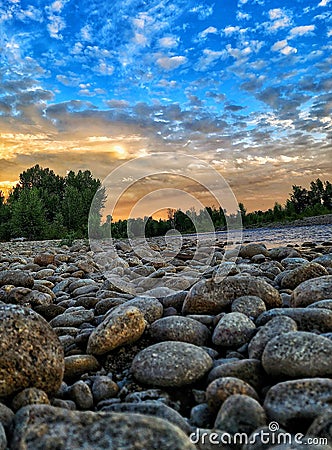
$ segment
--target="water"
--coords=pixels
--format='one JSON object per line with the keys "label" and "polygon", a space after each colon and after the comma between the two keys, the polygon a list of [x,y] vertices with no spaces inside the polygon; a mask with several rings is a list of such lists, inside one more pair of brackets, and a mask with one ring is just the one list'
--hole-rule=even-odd
{"label": "water", "polygon": [[[326,225],[315,225],[295,227],[296,226],[288,226],[272,228],[262,228],[243,230],[242,242],[246,241],[264,243],[269,248],[280,246],[284,246],[288,244],[301,244],[306,241],[310,241],[319,244],[325,241],[332,241],[332,224]],[[217,232],[218,240],[227,239],[227,232]]]}

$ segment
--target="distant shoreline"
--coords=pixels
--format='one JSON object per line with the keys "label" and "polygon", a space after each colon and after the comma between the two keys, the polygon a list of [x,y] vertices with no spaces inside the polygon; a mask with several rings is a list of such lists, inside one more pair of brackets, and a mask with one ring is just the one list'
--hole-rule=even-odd
{"label": "distant shoreline", "polygon": [[323,215],[308,217],[301,219],[297,219],[293,221],[287,222],[274,222],[265,224],[261,224],[258,226],[253,226],[245,227],[245,229],[250,229],[269,228],[292,227],[310,226],[317,225],[325,225],[332,224],[332,214]]}

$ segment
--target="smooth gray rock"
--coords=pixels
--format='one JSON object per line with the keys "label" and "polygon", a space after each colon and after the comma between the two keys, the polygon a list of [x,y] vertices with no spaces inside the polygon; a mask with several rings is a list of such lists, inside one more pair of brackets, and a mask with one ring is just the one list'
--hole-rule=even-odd
{"label": "smooth gray rock", "polygon": [[291,299],[291,307],[305,307],[317,301],[326,299],[331,298],[332,286],[332,275],[323,276],[305,281],[296,287],[292,294]]}
{"label": "smooth gray rock", "polygon": [[152,324],[149,329],[149,333],[152,338],[157,341],[176,341],[187,342],[195,345],[202,346],[207,344],[211,334],[208,328],[203,324],[191,318],[178,316],[172,316],[159,319]]}
{"label": "smooth gray rock", "polygon": [[256,328],[254,323],[245,315],[241,313],[236,312],[232,312],[227,314],[220,319],[213,333],[212,337],[212,341],[215,345],[232,348],[237,348],[241,346],[249,341],[253,333]]}
{"label": "smooth gray rock", "polygon": [[284,289],[295,289],[298,285],[307,280],[313,279],[314,278],[323,276],[328,274],[327,270],[321,265],[317,263],[311,262],[302,265],[294,269],[283,277],[281,281],[281,287]]}

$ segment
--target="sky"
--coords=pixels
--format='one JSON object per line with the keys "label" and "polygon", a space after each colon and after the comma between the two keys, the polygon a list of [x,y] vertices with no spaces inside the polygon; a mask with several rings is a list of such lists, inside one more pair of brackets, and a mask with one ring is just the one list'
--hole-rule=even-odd
{"label": "sky", "polygon": [[[160,167],[168,165],[170,155],[188,155],[204,162],[201,171],[207,163],[226,179],[238,200],[244,203],[248,210],[267,209],[277,201],[283,203],[290,193],[292,184],[307,186],[312,179],[331,180],[332,108],[332,0],[114,0],[110,2],[99,0],[1,0],[0,6],[0,189],[6,190],[17,182],[19,173],[37,163],[63,175],[69,170],[89,169],[96,177],[103,179],[122,163],[151,154],[160,154]],[[187,167],[177,167],[178,187]],[[127,174],[135,180],[135,172]]]}

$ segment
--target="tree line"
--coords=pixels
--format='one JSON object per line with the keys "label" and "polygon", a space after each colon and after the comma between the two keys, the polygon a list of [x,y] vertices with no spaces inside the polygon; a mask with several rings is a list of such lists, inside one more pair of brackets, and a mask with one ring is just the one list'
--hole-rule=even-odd
{"label": "tree line", "polygon": [[[164,235],[170,230],[175,229],[182,233],[211,230],[211,226],[217,230],[223,230],[227,226],[235,226],[240,215],[245,227],[260,226],[275,222],[285,222],[316,215],[328,214],[332,212],[332,184],[328,181],[322,182],[319,178],[311,182],[308,189],[293,184],[291,194],[284,205],[277,203],[266,211],[247,212],[243,203],[239,203],[239,208],[236,214],[230,214],[220,207],[209,206],[199,212],[192,208],[187,211],[169,209],[167,219],[155,219],[151,217],[114,221],[109,214],[103,221],[103,209],[106,199],[106,195],[99,179],[95,179],[89,171],[69,171],[66,176],[57,175],[52,170],[36,165],[20,174],[18,183],[11,191],[7,199],[0,190],[0,240],[10,240],[11,238],[24,237],[30,240],[51,239],[65,239],[70,240],[88,237],[88,221],[90,212],[90,224],[96,237],[106,237],[123,238],[141,235],[148,237]],[[96,194],[94,209],[90,211],[91,203]]]}

